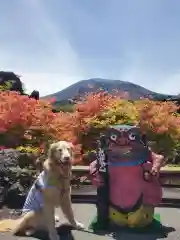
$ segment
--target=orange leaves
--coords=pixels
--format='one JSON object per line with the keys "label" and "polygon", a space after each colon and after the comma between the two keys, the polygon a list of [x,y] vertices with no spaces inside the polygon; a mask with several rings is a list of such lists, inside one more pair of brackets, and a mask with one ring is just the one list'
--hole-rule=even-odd
{"label": "orange leaves", "polygon": [[25,128],[29,128],[33,123],[33,125],[37,125],[39,124],[43,125],[43,122],[49,122],[53,118],[53,114],[51,113],[50,106],[48,103],[41,101],[37,101],[34,99],[30,98],[27,96],[22,96],[18,94],[20,93],[5,91],[7,92],[0,92],[0,112],[1,126],[0,124],[1,129],[7,130],[14,127],[18,125],[20,125]]}
{"label": "orange leaves", "polygon": [[51,108],[51,103],[43,100],[37,101],[34,99],[27,96],[23,96],[16,92],[4,91],[0,93],[0,133],[3,134],[8,133],[10,137],[10,135],[25,139],[26,138],[25,133],[27,131],[35,131],[37,130],[44,133],[49,133],[51,129],[51,123],[55,117],[54,113],[52,113]]}
{"label": "orange leaves", "polygon": [[[76,105],[77,116],[76,135],[78,139],[78,133],[83,144],[91,146],[91,142],[94,138],[95,127],[98,135],[98,130],[113,124],[134,124],[139,125],[144,132],[148,134],[149,140],[154,142],[156,146],[156,150],[166,153],[168,155],[173,153],[171,152],[179,148],[178,140],[180,137],[180,115],[177,114],[178,107],[175,103],[171,102],[160,102],[147,99],[139,100],[141,101],[130,102],[123,98],[123,100],[121,95],[114,97],[108,94],[102,92],[95,94],[89,94],[84,101]],[[90,128],[93,127],[93,130]]]}
{"label": "orange leaves", "polygon": [[171,102],[158,102],[150,100],[142,100],[136,103],[139,114],[139,124],[143,131],[146,132],[149,138],[152,142],[152,145],[155,150],[164,154],[168,156],[176,155],[180,148],[179,142],[180,136],[180,115],[177,114],[177,111],[179,108],[175,103]]}
{"label": "orange leaves", "polygon": [[61,113],[57,113],[56,116],[53,121],[52,124],[54,127],[54,135],[59,139],[73,142],[74,145],[77,141],[76,136],[74,133],[74,131],[77,125],[77,114],[75,113],[69,113],[59,112]]}
{"label": "orange leaves", "polygon": [[76,104],[75,110],[79,113],[79,116],[86,117],[90,117],[98,114],[108,106],[114,97],[111,95],[105,92],[100,92],[98,93],[92,93],[87,95],[84,100]]}
{"label": "orange leaves", "polygon": [[[81,145],[91,146],[94,138],[99,130],[112,124],[138,124],[148,135],[150,140],[155,141],[157,149],[161,150],[165,147],[169,152],[173,149],[179,148],[178,140],[180,137],[180,116],[176,113],[178,109],[175,103],[169,102],[160,102],[144,99],[133,102],[126,100],[127,94],[123,95],[116,91],[116,96],[112,96],[106,92],[101,92],[88,94],[85,98],[75,105],[74,112],[70,113],[61,112],[57,113],[52,112],[52,100],[42,100],[36,101],[35,99],[20,95],[16,92],[4,91],[0,93],[0,134],[4,137],[9,136],[8,142],[12,141],[11,146],[13,146],[14,142],[24,144],[26,142],[40,147],[45,146],[48,140],[65,140],[73,142],[76,146],[76,153],[78,161],[81,159]],[[0,144],[4,146],[4,141]]]}
{"label": "orange leaves", "polygon": [[100,115],[112,102],[115,97],[114,97],[106,92],[99,92],[97,93],[93,93],[87,94],[84,100],[76,104],[75,109],[76,114],[77,118],[77,125],[78,129],[76,129],[80,132],[87,131],[89,126],[89,122],[95,117]]}
{"label": "orange leaves", "polygon": [[179,129],[179,123],[180,119],[176,112],[177,112],[178,108],[178,107],[175,103],[171,102],[158,102],[150,100],[143,100],[137,104],[137,107],[139,111],[139,116],[140,126],[145,129],[148,129],[155,132],[155,133],[160,134],[171,133],[179,135],[180,134]]}

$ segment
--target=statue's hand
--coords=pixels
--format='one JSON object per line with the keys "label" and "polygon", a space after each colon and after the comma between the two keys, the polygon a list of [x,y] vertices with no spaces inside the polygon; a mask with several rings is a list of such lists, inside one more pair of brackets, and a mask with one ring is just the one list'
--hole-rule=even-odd
{"label": "statue's hand", "polygon": [[151,175],[154,176],[159,176],[159,171],[161,170],[156,167],[152,167],[151,171]]}
{"label": "statue's hand", "polygon": [[93,185],[97,186],[98,187],[105,185],[104,184],[104,183],[101,177],[99,176],[95,176],[95,177],[91,179],[93,180],[91,180]]}
{"label": "statue's hand", "polygon": [[97,169],[97,163],[98,162],[94,161],[90,164],[90,173],[92,184],[98,187],[103,185],[103,183],[104,185],[103,180],[100,175]]}
{"label": "statue's hand", "polygon": [[144,171],[144,180],[149,182],[150,180],[151,182],[152,177],[151,172],[147,171]]}
{"label": "statue's hand", "polygon": [[152,159],[153,165],[151,170],[151,174],[154,176],[159,176],[159,174],[160,170],[163,165],[164,161],[164,156],[157,154],[153,152],[152,153]]}

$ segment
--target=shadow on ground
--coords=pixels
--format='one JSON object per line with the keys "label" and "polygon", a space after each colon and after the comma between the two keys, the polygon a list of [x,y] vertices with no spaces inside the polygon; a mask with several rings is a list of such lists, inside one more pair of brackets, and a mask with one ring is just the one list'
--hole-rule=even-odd
{"label": "shadow on ground", "polygon": [[[105,238],[106,240],[108,235],[111,238],[109,239],[120,240],[124,239],[131,240],[155,240],[160,239],[167,238],[168,234],[174,231],[175,231],[175,229],[171,227],[167,227],[163,226],[162,227],[161,231],[154,233],[156,232],[147,232],[143,234],[144,233],[130,233],[124,230],[125,231],[113,232],[114,233],[103,232],[96,234],[86,231],[82,231],[85,232],[91,235],[92,238],[90,239],[96,239],[98,235],[101,235],[101,237],[106,236],[106,238]],[[72,227],[67,224],[63,224],[57,228],[57,231],[59,235],[61,240],[75,240],[75,237],[73,236]],[[48,233],[46,232],[38,231],[40,232],[36,232],[34,235],[30,236],[34,238],[34,239],[45,240],[49,240],[48,235]]]}
{"label": "shadow on ground", "polygon": [[[71,226],[67,224],[62,224],[62,225],[57,228],[56,228],[61,240],[75,240],[74,236],[73,238],[72,230],[73,230]],[[33,237],[34,239],[45,240],[49,240],[48,236],[48,232],[44,231],[35,231],[37,232],[30,236],[31,238]],[[17,235],[23,237],[25,236],[23,235]]]}
{"label": "shadow on ground", "polygon": [[137,239],[140,240],[151,240],[162,239],[167,238],[169,233],[176,231],[175,228],[171,227],[162,226],[162,229],[159,231],[155,232],[137,233],[132,233],[125,231],[121,231],[112,233],[112,239],[118,240],[122,239],[133,240]]}

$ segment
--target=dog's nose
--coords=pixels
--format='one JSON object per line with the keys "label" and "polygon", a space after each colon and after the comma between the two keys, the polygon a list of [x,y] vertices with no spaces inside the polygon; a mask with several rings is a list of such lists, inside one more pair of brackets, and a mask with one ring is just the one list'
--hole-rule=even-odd
{"label": "dog's nose", "polygon": [[64,156],[64,161],[69,161],[70,159],[69,155],[68,157],[67,155],[65,158]]}

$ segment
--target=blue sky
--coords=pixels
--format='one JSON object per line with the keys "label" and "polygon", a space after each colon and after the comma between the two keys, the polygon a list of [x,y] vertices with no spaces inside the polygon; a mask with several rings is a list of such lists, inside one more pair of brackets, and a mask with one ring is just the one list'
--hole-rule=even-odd
{"label": "blue sky", "polygon": [[38,89],[42,95],[52,93],[60,90],[79,80],[97,77],[115,79],[119,79],[136,83],[146,87],[152,90],[164,93],[180,93],[180,0],[13,0],[0,0],[0,7],[1,11],[0,18],[0,69],[5,70],[11,70],[20,75],[22,80],[25,84],[28,91]]}

